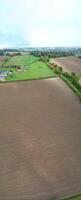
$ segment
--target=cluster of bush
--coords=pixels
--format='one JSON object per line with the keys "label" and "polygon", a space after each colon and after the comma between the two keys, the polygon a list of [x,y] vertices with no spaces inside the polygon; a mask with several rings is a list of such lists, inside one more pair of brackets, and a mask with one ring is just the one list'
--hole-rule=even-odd
{"label": "cluster of bush", "polygon": [[77,57],[81,59],[81,56]]}
{"label": "cluster of bush", "polygon": [[39,58],[39,62],[40,61],[47,63],[49,62],[49,58],[46,56],[40,56]]}

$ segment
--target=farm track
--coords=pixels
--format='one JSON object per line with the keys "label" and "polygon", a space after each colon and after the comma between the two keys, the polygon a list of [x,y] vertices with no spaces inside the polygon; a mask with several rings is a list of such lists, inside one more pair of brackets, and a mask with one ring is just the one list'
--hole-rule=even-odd
{"label": "farm track", "polygon": [[76,57],[70,56],[71,57],[66,57],[51,59],[51,62],[53,62],[53,61],[59,66],[63,67],[65,71],[75,72],[76,74],[80,74],[81,76],[81,59],[80,59]]}
{"label": "farm track", "polygon": [[0,199],[11,199],[9,200],[15,199],[22,200],[24,199],[41,200],[53,199],[54,200],[58,199],[63,196],[70,195],[81,191],[81,104],[78,98],[69,88],[63,81],[58,78],[51,79],[35,81],[22,82],[8,83],[0,85]]}

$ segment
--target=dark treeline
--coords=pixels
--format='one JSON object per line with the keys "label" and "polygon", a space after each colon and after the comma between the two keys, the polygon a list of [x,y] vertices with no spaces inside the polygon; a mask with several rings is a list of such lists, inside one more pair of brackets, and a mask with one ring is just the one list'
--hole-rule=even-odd
{"label": "dark treeline", "polygon": [[25,52],[25,53],[27,52],[31,54],[32,55],[37,56],[35,57],[40,57],[47,56],[49,58],[63,57],[72,56],[78,54],[76,55],[81,56],[81,48],[70,48],[64,47],[66,48],[58,47],[56,48],[10,48],[6,49],[6,48],[2,50],[0,50],[0,55],[4,55],[10,53],[18,53]]}
{"label": "dark treeline", "polygon": [[68,72],[65,72],[63,75],[70,80],[75,87],[81,92],[81,86],[79,82],[80,76],[75,74],[73,71],[70,75]]}
{"label": "dark treeline", "polygon": [[4,50],[0,50],[0,55],[4,55]]}
{"label": "dark treeline", "polygon": [[58,47],[56,48],[41,48],[40,50],[40,48],[32,50],[30,53],[32,55],[39,57],[47,56],[49,58],[63,57],[72,56],[78,54],[80,54],[81,52],[81,48],[76,48],[78,47],[74,48],[68,48],[70,47],[66,48],[68,47],[63,48],[65,47],[61,48],[63,47]]}
{"label": "dark treeline", "polygon": [[30,54],[36,56],[36,57],[40,57],[47,56],[48,58],[52,58],[61,57],[73,56],[75,54],[73,52],[59,51],[49,51],[51,52],[47,51],[33,51],[31,52],[30,53]]}
{"label": "dark treeline", "polygon": [[19,55],[21,54],[21,51],[20,50],[12,49],[2,49],[4,50],[0,50],[0,55],[10,55],[10,53],[14,53],[11,55],[16,55],[14,54]]}

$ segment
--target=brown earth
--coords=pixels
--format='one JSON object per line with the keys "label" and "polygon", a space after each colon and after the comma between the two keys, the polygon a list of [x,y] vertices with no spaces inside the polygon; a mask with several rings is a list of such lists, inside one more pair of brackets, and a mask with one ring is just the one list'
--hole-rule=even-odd
{"label": "brown earth", "polygon": [[1,66],[7,57],[8,56],[0,56],[0,66]]}
{"label": "brown earth", "polygon": [[12,199],[19,200],[29,199],[36,200],[53,200],[58,199],[63,196],[69,195],[81,191],[81,103],[78,98],[68,87],[63,81],[58,78],[54,78],[56,79],[51,79],[36,81],[19,82],[11,83],[4,83],[0,85],[0,200],[14,200]]}
{"label": "brown earth", "polygon": [[72,57],[65,57],[59,58],[51,59],[51,62],[54,62],[58,65],[64,68],[65,72],[66,71],[74,72],[81,75],[81,59],[80,59],[76,57],[70,56]]}

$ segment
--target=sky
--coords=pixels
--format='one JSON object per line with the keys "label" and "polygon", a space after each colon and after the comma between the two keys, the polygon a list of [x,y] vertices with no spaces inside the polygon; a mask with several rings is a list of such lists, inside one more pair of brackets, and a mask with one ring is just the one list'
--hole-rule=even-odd
{"label": "sky", "polygon": [[81,46],[81,0],[0,0],[0,48],[7,47],[21,46],[36,47],[46,47],[67,46]]}

